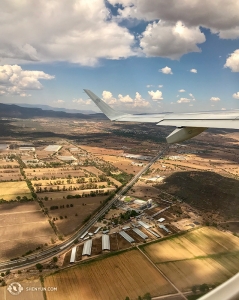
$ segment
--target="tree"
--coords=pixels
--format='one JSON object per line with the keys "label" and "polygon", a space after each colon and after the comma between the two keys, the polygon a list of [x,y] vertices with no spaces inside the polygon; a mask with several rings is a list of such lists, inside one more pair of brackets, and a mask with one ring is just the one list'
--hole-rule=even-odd
{"label": "tree", "polygon": [[147,293],[143,296],[143,300],[151,300],[152,298],[150,294],[151,293]]}
{"label": "tree", "polygon": [[208,285],[205,283],[201,285],[200,286],[199,288],[201,292],[207,292],[209,289]]}
{"label": "tree", "polygon": [[195,293],[197,292],[197,286],[193,286],[192,288],[192,292]]}
{"label": "tree", "polygon": [[130,300],[130,298],[128,296],[124,299],[126,300]]}
{"label": "tree", "polygon": [[55,263],[59,260],[58,259],[55,255],[52,260],[53,260],[54,264]]}
{"label": "tree", "polygon": [[43,265],[39,263],[38,264],[37,262],[36,267],[39,271],[40,273],[42,271],[43,267]]}

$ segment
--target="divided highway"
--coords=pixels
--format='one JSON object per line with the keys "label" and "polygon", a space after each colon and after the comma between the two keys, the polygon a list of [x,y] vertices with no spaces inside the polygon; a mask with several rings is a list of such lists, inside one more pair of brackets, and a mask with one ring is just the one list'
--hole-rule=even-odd
{"label": "divided highway", "polygon": [[10,270],[22,268],[42,262],[60,254],[63,253],[74,245],[74,241],[80,238],[84,233],[90,229],[93,224],[109,210],[112,205],[123,195],[136,183],[140,176],[148,170],[154,162],[156,162],[164,153],[168,149],[167,145],[163,150],[156,155],[143,169],[139,172],[117,193],[113,199],[112,199],[100,210],[78,231],[74,234],[67,240],[62,243],[51,248],[47,250],[30,255],[13,261],[9,261],[0,263],[0,272],[3,272],[10,269]]}

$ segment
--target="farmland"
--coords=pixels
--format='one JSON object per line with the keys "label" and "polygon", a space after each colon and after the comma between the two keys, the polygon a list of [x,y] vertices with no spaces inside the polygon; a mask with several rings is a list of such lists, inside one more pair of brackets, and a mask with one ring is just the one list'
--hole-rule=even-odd
{"label": "farmland", "polygon": [[92,261],[64,271],[61,271],[45,278],[44,283],[45,286],[58,286],[58,291],[53,293],[47,292],[47,300],[64,299],[75,299],[94,300],[92,299],[103,300],[108,299],[121,300],[128,296],[132,299],[136,299],[139,295],[143,295],[148,292],[153,296],[162,295],[175,292],[174,290],[166,280],[162,276],[148,261],[138,250],[132,250],[120,254],[104,258],[105,259]]}
{"label": "farmland", "polygon": [[15,200],[17,196],[23,197],[25,196],[28,198],[32,198],[31,195],[30,191],[25,181],[20,181],[22,182],[17,182],[17,185],[16,182],[0,182],[0,199],[9,200]]}
{"label": "farmland", "polygon": [[[107,197],[107,196],[86,197],[82,198],[63,199],[61,195],[57,194],[60,196],[53,195],[56,193],[49,193],[49,200],[51,196],[53,200],[44,201],[44,207],[48,209],[48,213],[50,217],[54,222],[60,233],[64,235],[67,235],[73,232],[82,225],[85,218],[95,211],[103,202]],[[51,209],[51,207],[59,207],[56,209]]]}
{"label": "farmland", "polygon": [[239,238],[227,233],[216,230],[218,229],[205,227],[187,233],[174,238],[172,238],[159,242],[150,244],[142,247],[146,254],[157,266],[177,287],[183,291],[189,290],[193,285],[197,285],[205,283],[216,285],[223,282],[234,275],[239,271],[238,261],[239,255]]}
{"label": "farmland", "polygon": [[20,256],[31,250],[31,251],[35,250],[39,245],[41,248],[47,244],[51,244],[51,238],[56,238],[54,233],[47,220],[41,211],[38,205],[34,201],[29,203],[16,203],[0,204],[0,218],[1,222],[0,231],[1,238],[0,247],[1,248],[0,259],[1,261]]}
{"label": "farmland", "polygon": [[144,250],[154,263],[159,263],[169,261],[173,261],[193,258],[234,251],[239,251],[239,238],[227,233],[219,231],[217,229],[210,227],[204,227],[187,233],[180,236],[144,247]]}

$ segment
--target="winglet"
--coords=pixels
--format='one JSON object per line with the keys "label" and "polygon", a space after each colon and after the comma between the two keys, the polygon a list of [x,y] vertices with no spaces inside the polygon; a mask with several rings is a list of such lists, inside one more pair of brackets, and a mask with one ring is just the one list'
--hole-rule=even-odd
{"label": "winglet", "polygon": [[118,118],[126,115],[125,113],[118,111],[116,111],[113,109],[107,104],[92,92],[90,90],[84,89],[84,90],[86,93],[93,101],[106,116],[112,121],[117,119]]}

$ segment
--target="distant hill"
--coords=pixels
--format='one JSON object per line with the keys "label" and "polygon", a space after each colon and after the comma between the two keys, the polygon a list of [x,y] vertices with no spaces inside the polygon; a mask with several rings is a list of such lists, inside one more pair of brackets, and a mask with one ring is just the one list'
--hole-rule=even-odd
{"label": "distant hill", "polygon": [[30,104],[22,103],[18,104],[14,103],[10,103],[21,107],[34,108],[41,108],[43,110],[61,111],[68,113],[75,113],[90,114],[94,114],[97,112],[90,110],[86,110],[70,109],[54,107],[48,105],[34,104]]}
{"label": "distant hill", "polygon": [[239,209],[239,180],[223,176],[213,172],[201,171],[186,171],[184,172],[176,172],[166,178],[164,184],[156,186],[160,190],[179,197],[187,203],[201,210],[212,212],[220,211],[224,216],[231,217],[238,217]]}
{"label": "distant hill", "polygon": [[90,119],[108,119],[103,115],[105,114],[97,113],[92,114],[74,113],[69,113],[62,111],[44,110],[40,108],[27,107],[23,107],[13,104],[6,104],[0,103],[0,117],[21,118],[25,119],[37,117],[48,117],[59,118],[63,118]]}

